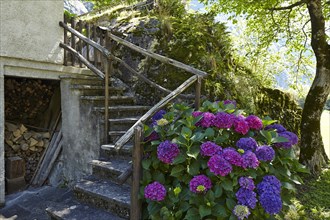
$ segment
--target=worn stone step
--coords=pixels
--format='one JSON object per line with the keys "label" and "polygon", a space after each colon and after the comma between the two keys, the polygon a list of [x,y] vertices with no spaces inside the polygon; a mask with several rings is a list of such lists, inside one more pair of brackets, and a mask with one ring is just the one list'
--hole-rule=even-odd
{"label": "worn stone step", "polygon": [[[75,76],[69,75],[67,76],[60,76],[60,79],[63,80],[70,80],[72,84],[79,84],[98,85],[102,85],[104,84],[104,80],[99,77],[95,75],[94,76],[90,75],[77,75]],[[110,78],[109,81],[109,85],[111,85],[115,80],[116,79]]]}
{"label": "worn stone step", "polygon": [[125,131],[110,131],[109,133],[110,139],[110,143],[114,143],[122,136],[127,132]]}
{"label": "worn stone step", "polygon": [[129,218],[130,200],[130,187],[126,185],[119,185],[115,183],[108,180],[105,180],[93,178],[88,178],[90,179],[85,179],[77,183],[74,187],[74,193],[77,199],[81,201],[114,213],[120,217],[127,219]]}
{"label": "worn stone step", "polygon": [[[110,106],[109,109],[109,117],[113,119],[117,118],[132,117],[137,117],[142,115],[146,113],[151,107],[152,106],[134,106],[136,105],[130,106],[119,105],[117,106]],[[105,108],[103,107],[94,107],[94,111],[97,111],[103,114],[104,114]]]}
{"label": "worn stone step", "polygon": [[136,116],[138,117],[131,117],[119,118],[109,119],[110,129],[112,131],[124,130],[128,130],[131,127],[139,120],[141,116]]}
{"label": "worn stone step", "polygon": [[80,203],[75,200],[71,199],[66,201],[61,201],[61,203],[54,203],[47,207],[46,210],[47,213],[52,220],[85,220],[100,219],[123,220],[123,219],[112,213],[104,210],[93,207],[90,206],[86,204]]}
{"label": "worn stone step", "polygon": [[119,158],[128,159],[126,160],[131,160],[132,154],[133,145],[132,144],[128,144],[124,145],[120,151],[118,153],[116,150],[114,145],[112,144],[105,144],[107,145],[102,145],[101,148],[100,155],[105,158],[110,159],[114,157]]}
{"label": "worn stone step", "polygon": [[[116,105],[131,105],[135,103],[135,98],[130,96],[110,96],[109,99],[109,104]],[[91,102],[96,105],[99,106],[100,106],[104,105],[105,96],[82,96],[79,98],[83,101],[86,101]]]}
{"label": "worn stone step", "polygon": [[[109,160],[102,159],[98,160],[93,160],[89,163],[92,167],[93,171],[93,176],[95,176],[101,179],[108,179],[114,181],[112,182],[116,182],[119,175],[123,173],[130,164],[130,161],[126,159],[118,158],[113,157]],[[131,181],[127,182],[130,183],[130,182]]]}
{"label": "worn stone step", "polygon": [[[104,95],[105,89],[106,88],[102,85],[92,85],[78,84],[74,84],[69,87],[73,90],[79,90],[81,95],[87,96],[100,96]],[[119,87],[115,87],[111,86],[110,88],[109,86],[109,94],[114,95],[122,95],[125,89],[126,88]]]}

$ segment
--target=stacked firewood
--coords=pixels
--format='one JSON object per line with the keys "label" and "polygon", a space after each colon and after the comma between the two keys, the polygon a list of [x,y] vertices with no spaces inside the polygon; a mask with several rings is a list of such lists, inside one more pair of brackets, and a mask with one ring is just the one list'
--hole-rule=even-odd
{"label": "stacked firewood", "polygon": [[6,158],[14,156],[18,156],[24,159],[26,163],[26,177],[27,183],[31,179],[36,169],[43,152],[48,147],[50,139],[50,132],[37,132],[26,128],[23,124],[17,125],[12,123],[6,122],[5,125],[5,154]]}

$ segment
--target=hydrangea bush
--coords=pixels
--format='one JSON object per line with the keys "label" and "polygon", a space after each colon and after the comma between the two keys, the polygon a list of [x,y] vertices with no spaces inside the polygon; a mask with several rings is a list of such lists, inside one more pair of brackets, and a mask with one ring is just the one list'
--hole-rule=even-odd
{"label": "hydrangea bush", "polygon": [[227,100],[222,102],[204,102],[198,112],[184,104],[174,104],[167,113],[163,110],[155,114],[150,125],[145,125],[144,132],[144,139],[143,177],[141,189],[141,196],[144,202],[144,219],[264,219],[273,219],[277,216],[281,217],[290,204],[290,197],[295,191],[294,184],[300,184],[301,180],[297,173],[307,171],[296,159],[292,148],[298,141],[297,136],[269,118],[261,119],[254,115],[245,116],[242,110],[237,109],[234,101]]}

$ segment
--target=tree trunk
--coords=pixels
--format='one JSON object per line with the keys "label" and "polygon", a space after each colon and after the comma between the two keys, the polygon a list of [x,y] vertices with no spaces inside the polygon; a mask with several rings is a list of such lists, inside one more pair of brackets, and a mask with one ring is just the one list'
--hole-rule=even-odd
{"label": "tree trunk", "polygon": [[326,40],[324,17],[322,11],[322,4],[321,0],[310,0],[307,4],[308,9],[311,20],[312,33],[311,42],[313,50],[315,54],[317,63],[316,66],[316,75],[313,82],[306,99],[303,111],[301,126],[301,139],[300,148],[301,148],[299,160],[310,168],[312,174],[317,175],[320,173],[322,167],[328,162],[328,158],[325,152],[320,130],[320,120],[324,105],[330,92],[330,46]]}

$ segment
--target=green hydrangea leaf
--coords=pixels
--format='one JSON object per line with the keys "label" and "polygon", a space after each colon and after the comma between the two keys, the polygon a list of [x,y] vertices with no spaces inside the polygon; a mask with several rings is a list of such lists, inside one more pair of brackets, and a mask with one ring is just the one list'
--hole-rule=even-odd
{"label": "green hydrangea leaf", "polygon": [[171,170],[171,174],[169,175],[176,177],[181,176],[182,174],[182,170],[183,172],[186,168],[185,167],[181,165],[178,165],[172,168],[174,169]]}
{"label": "green hydrangea leaf", "polygon": [[210,207],[205,205],[201,205],[200,207],[199,205],[199,214],[201,218],[205,218],[204,217],[209,215],[213,212],[212,211]]}

